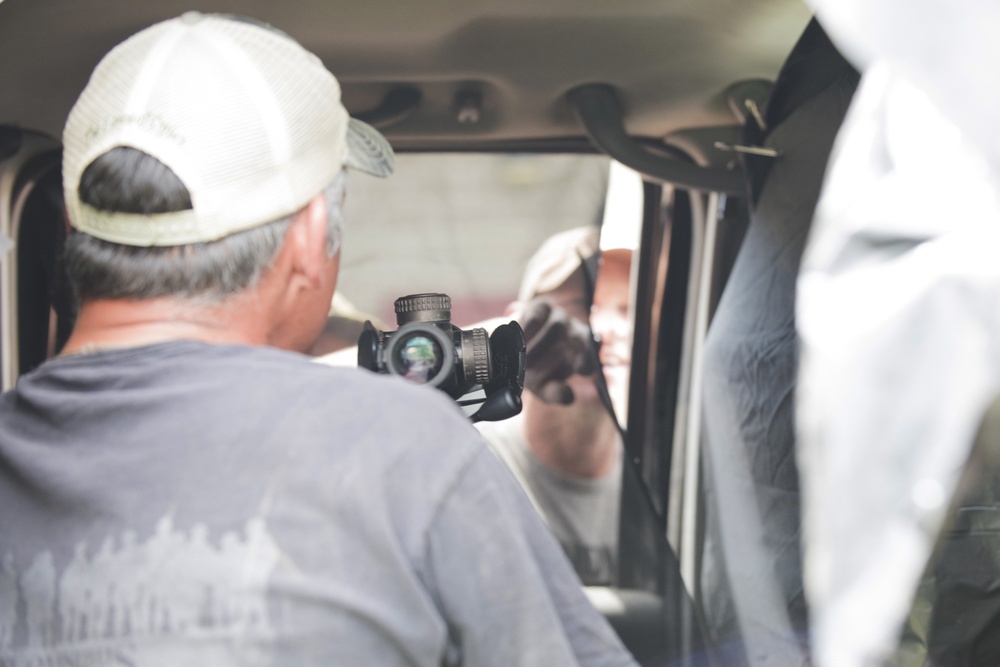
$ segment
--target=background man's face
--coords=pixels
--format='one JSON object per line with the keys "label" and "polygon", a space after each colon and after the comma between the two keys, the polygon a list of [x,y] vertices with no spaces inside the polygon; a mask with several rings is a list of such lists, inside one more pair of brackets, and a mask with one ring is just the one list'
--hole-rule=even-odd
{"label": "background man's face", "polygon": [[[631,250],[612,250],[604,253],[595,288],[593,304],[588,312],[582,273],[578,272],[557,289],[539,297],[547,302],[564,309],[570,316],[584,323],[588,323],[601,341],[599,354],[614,407],[619,418],[623,418],[626,403],[631,351],[631,325],[629,314]],[[575,376],[567,381],[574,393],[575,401],[585,405],[599,402],[599,397],[591,378]]]}

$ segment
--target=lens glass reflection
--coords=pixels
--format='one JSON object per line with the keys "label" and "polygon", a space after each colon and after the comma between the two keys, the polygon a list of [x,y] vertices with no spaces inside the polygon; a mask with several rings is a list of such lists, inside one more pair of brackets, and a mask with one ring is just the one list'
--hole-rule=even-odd
{"label": "lens glass reflection", "polygon": [[396,366],[405,378],[419,384],[425,384],[433,380],[442,367],[444,355],[438,342],[430,337],[417,334],[406,339],[396,346]]}

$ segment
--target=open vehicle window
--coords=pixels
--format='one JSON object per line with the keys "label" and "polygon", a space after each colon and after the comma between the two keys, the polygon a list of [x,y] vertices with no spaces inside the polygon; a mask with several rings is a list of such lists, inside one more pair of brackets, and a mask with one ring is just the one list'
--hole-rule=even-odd
{"label": "open vehicle window", "polygon": [[[451,297],[451,322],[464,329],[481,326],[489,329],[515,318],[527,329],[530,365],[565,354],[592,355],[596,347],[588,327],[592,301],[598,296],[594,309],[608,348],[617,347],[613,379],[620,409],[626,384],[629,336],[629,259],[615,261],[598,279],[600,227],[605,210],[611,162],[607,157],[590,155],[468,154],[401,154],[392,189],[361,183],[346,203],[347,229],[337,294],[347,303],[383,331],[398,329],[392,302],[407,294],[444,293]],[[570,556],[585,583],[606,584],[612,581],[616,558],[622,448],[616,425],[607,413],[593,378],[575,375],[565,383],[569,396],[542,400],[529,372],[522,413],[510,420],[480,425],[486,440],[517,477]],[[550,326],[569,326],[572,335],[549,346],[535,330]],[[606,452],[595,463],[594,446]]]}
{"label": "open vehicle window", "polygon": [[[441,292],[450,295],[452,323],[464,329],[517,319],[526,330],[529,369],[521,414],[500,422],[478,424],[486,440],[513,472],[569,556],[585,584],[607,585],[615,581],[622,470],[622,439],[608,403],[624,418],[631,339],[631,257],[639,219],[621,220],[622,215],[639,216],[642,206],[622,207],[622,194],[608,200],[612,161],[601,155],[401,154],[393,187],[353,188],[345,209],[348,218],[338,293],[384,331],[397,329],[392,303],[400,295]],[[559,382],[533,384],[534,368],[564,357],[569,360],[594,359],[590,368]],[[630,228],[633,235],[605,233],[606,248],[601,247],[601,226],[610,203],[618,226]],[[598,382],[597,360],[607,368]],[[560,326],[567,329],[565,338],[556,333]],[[561,395],[547,393],[556,384]],[[602,392],[607,387],[611,401]]]}

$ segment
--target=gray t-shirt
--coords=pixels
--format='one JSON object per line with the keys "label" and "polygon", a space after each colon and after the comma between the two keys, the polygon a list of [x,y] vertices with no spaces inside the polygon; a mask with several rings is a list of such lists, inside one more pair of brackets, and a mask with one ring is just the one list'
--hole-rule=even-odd
{"label": "gray t-shirt", "polygon": [[451,401],[441,393],[362,371],[318,366],[302,356],[273,349],[179,342],[54,359],[20,380],[16,389],[0,397],[0,665],[15,667],[31,665],[451,665],[634,665],[606,621],[591,608],[565,558],[521,491]]}
{"label": "gray t-shirt", "polygon": [[514,474],[570,559],[581,581],[587,585],[606,585],[612,582],[616,566],[621,488],[621,447],[619,441],[619,457],[612,471],[599,478],[585,478],[564,473],[545,464],[532,452],[524,436],[524,413],[507,420],[493,423],[481,422],[477,427],[495,452]]}

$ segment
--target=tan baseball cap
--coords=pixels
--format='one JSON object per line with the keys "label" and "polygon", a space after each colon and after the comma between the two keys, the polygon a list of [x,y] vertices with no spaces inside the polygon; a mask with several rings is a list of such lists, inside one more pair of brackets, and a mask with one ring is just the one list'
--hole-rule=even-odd
{"label": "tan baseball cap", "polygon": [[583,272],[585,263],[596,255],[599,249],[600,228],[594,224],[560,232],[548,238],[539,248],[529,260],[522,277],[518,297],[519,302],[526,303],[537,296],[545,295],[561,287],[578,272]]}
{"label": "tan baseball cap", "polygon": [[[341,101],[340,85],[319,59],[283,33],[267,25],[238,17],[191,12],[144,29],[116,47],[103,58],[71,111],[64,130],[64,191],[70,223],[78,230],[107,241],[134,246],[169,246],[211,241],[292,214],[333,181],[344,166],[384,178],[394,170],[394,156],[388,142],[372,127],[349,116]],[[92,160],[119,146],[135,148],[160,160],[178,176],[190,193],[193,209],[166,214],[146,215],[101,211],[81,202],[77,193],[81,175]]]}

